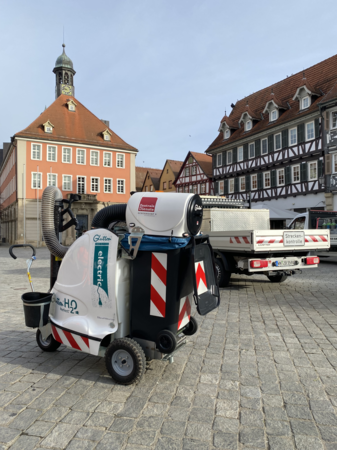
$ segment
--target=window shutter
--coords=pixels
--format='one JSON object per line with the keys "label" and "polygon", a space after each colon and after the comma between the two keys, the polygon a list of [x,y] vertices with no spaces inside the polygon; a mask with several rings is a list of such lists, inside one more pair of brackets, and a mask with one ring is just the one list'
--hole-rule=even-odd
{"label": "window shutter", "polygon": [[223,152],[222,155],[222,164],[223,166],[227,165],[227,163],[226,152]]}
{"label": "window shutter", "polygon": [[227,195],[228,193],[228,179],[225,179],[224,182],[224,194]]}
{"label": "window shutter", "polygon": [[325,157],[325,174],[330,175],[331,173],[331,156],[330,154],[326,154]]}
{"label": "window shutter", "polygon": [[274,137],[273,135],[269,135],[268,138],[268,153],[272,153],[274,150]]}
{"label": "window shutter", "polygon": [[285,169],[285,184],[287,185],[291,184],[291,166],[286,166]]}
{"label": "window shutter", "polygon": [[276,187],[276,170],[272,170],[271,173],[271,187]]}
{"label": "window shutter", "polygon": [[219,181],[215,181],[214,184],[214,195],[217,195],[219,191]]}
{"label": "window shutter", "polygon": [[237,161],[237,148],[234,148],[233,151],[233,163],[236,163]]}
{"label": "window shutter", "polygon": [[250,175],[246,175],[245,186],[246,184],[246,190],[247,192],[251,190]]}
{"label": "window shutter", "polygon": [[246,143],[245,145],[244,143],[243,150],[243,160],[247,160],[248,158],[248,143]]}
{"label": "window shutter", "polygon": [[257,185],[258,189],[262,189],[263,187],[263,173],[258,173],[257,176]]}
{"label": "window shutter", "polygon": [[235,193],[239,192],[239,179],[237,176],[234,180],[234,191]]}
{"label": "window shutter", "polygon": [[319,159],[318,162],[318,178],[322,176],[323,174],[323,160]]}
{"label": "window shutter", "polygon": [[283,149],[288,147],[288,131],[287,129],[282,131],[282,149]]}
{"label": "window shutter", "polygon": [[318,138],[319,136],[319,120],[317,117],[315,120],[315,138]]}
{"label": "window shutter", "polygon": [[260,140],[256,140],[255,143],[255,156],[257,157],[261,155],[260,142]]}
{"label": "window shutter", "polygon": [[300,124],[297,126],[298,142],[299,143],[303,143],[305,140],[304,128],[304,124]]}
{"label": "window shutter", "polygon": [[325,113],[325,130],[329,130],[329,123],[330,113],[331,112],[327,111]]}
{"label": "window shutter", "polygon": [[306,181],[307,181],[307,163],[302,163],[301,165],[300,176],[301,182]]}

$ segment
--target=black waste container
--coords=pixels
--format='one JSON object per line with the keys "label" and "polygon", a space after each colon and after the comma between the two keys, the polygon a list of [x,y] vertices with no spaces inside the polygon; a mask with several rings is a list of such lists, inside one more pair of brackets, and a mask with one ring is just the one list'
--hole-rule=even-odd
{"label": "black waste container", "polygon": [[51,293],[30,292],[22,295],[23,306],[24,308],[25,322],[27,327],[36,328],[40,328],[48,323],[49,310],[52,297]]}

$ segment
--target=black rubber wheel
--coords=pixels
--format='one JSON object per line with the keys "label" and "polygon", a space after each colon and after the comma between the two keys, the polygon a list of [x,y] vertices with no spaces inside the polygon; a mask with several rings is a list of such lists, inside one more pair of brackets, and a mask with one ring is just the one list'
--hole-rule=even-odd
{"label": "black rubber wheel", "polygon": [[52,335],[49,335],[47,339],[45,340],[43,339],[41,331],[38,329],[36,333],[36,340],[38,345],[43,351],[48,352],[53,352],[55,351],[60,347],[61,343],[60,343],[54,339]]}
{"label": "black rubber wheel", "polygon": [[158,350],[163,353],[167,354],[171,353],[175,350],[177,343],[176,335],[169,330],[162,330],[162,331],[158,333],[156,340],[156,345]]}
{"label": "black rubber wheel", "polygon": [[272,276],[268,276],[268,279],[273,283],[279,283],[283,282],[287,279],[287,275],[283,273]]}
{"label": "black rubber wheel", "polygon": [[198,323],[194,317],[190,317],[190,319],[189,323],[185,329],[183,330],[183,334],[187,336],[190,336],[195,334],[198,330]]}
{"label": "black rubber wheel", "polygon": [[134,340],[130,338],[121,338],[112,341],[108,347],[105,354],[105,362],[107,370],[112,378],[118,383],[124,385],[129,385],[133,383],[138,383],[144,374],[146,366],[146,361],[144,352],[140,345]]}
{"label": "black rubber wheel", "polygon": [[226,287],[229,285],[231,274],[231,272],[225,270],[222,261],[218,258],[216,258],[214,262],[215,262],[216,273],[219,286],[220,287]]}

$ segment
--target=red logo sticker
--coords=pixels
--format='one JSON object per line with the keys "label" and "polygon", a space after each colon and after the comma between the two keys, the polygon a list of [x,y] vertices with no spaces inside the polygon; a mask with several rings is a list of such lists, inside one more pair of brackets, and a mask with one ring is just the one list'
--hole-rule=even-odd
{"label": "red logo sticker", "polygon": [[156,212],[155,211],[155,209],[158,198],[152,197],[143,197],[140,202],[139,205],[138,211],[152,213]]}

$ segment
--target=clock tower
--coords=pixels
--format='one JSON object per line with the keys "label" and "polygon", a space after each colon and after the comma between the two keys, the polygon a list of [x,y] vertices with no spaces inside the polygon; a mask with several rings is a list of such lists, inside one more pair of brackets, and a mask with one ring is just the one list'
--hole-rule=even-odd
{"label": "clock tower", "polygon": [[73,78],[76,73],[73,68],[73,63],[70,58],[66,55],[65,50],[65,44],[62,44],[63,48],[63,52],[57,59],[53,71],[56,76],[55,99],[62,94],[65,94],[70,96],[74,96],[74,87]]}

